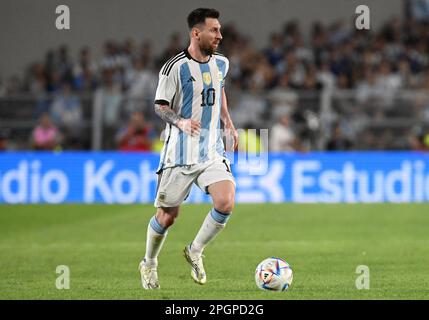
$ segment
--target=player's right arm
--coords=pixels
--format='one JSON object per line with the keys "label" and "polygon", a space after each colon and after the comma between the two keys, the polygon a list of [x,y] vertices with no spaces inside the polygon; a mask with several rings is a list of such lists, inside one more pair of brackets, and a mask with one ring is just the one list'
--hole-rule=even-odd
{"label": "player's right arm", "polygon": [[181,117],[176,112],[170,105],[178,89],[178,75],[177,71],[174,67],[167,72],[164,66],[159,73],[159,80],[155,100],[155,112],[161,119],[185,132],[186,134],[194,136],[199,134],[201,129],[201,124],[198,122],[191,119],[185,119]]}
{"label": "player's right arm", "polygon": [[169,105],[163,104],[155,104],[155,111],[158,116],[163,120],[168,123],[177,127],[183,131],[187,134],[192,136],[200,134],[201,126],[200,122],[195,121],[191,119],[185,119],[180,117]]}

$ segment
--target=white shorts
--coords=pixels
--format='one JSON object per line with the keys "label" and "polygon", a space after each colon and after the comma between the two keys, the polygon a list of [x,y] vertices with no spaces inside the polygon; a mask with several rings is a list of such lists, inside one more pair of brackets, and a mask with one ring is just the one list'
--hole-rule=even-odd
{"label": "white shorts", "polygon": [[229,159],[223,158],[218,159],[199,164],[172,167],[164,169],[159,173],[157,191],[154,206],[157,207],[175,207],[180,205],[188,197],[193,183],[194,183],[204,192],[208,194],[208,186],[217,182],[226,180],[230,181],[235,185],[235,181],[230,169]]}

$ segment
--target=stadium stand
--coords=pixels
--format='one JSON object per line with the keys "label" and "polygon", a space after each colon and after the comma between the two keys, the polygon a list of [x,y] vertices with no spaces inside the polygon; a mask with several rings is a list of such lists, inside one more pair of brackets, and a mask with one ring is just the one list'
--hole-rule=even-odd
{"label": "stadium stand", "polygon": [[[256,50],[247,36],[239,32],[234,25],[224,26],[220,51],[230,59],[230,68],[226,85],[228,92],[230,110],[237,127],[242,128],[250,123],[256,128],[273,128],[281,115],[287,114],[290,129],[296,138],[292,146],[299,146],[299,150],[428,150],[429,113],[429,22],[395,18],[388,21],[377,31],[359,31],[341,22],[325,25],[316,21],[305,35],[298,22],[290,22],[269,37],[267,46],[262,50]],[[84,46],[75,60],[66,45],[48,51],[44,58],[36,61],[18,76],[0,81],[0,110],[2,149],[7,150],[24,150],[33,148],[32,133],[41,115],[48,113],[62,134],[61,150],[114,150],[119,148],[116,137],[118,130],[125,126],[134,112],[141,112],[154,131],[150,136],[154,141],[158,140],[164,126],[153,110],[153,101],[159,68],[167,58],[186,46],[179,35],[173,33],[170,44],[160,56],[154,56],[150,41],[144,41],[139,45],[131,39],[121,41],[109,39],[105,41],[102,60],[98,61],[92,58],[94,48]],[[292,149],[289,143],[285,148]]]}

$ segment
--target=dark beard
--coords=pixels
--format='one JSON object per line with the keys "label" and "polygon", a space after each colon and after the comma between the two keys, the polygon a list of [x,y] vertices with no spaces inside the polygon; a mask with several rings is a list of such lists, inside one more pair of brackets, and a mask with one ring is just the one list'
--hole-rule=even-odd
{"label": "dark beard", "polygon": [[211,56],[214,52],[213,48],[209,45],[205,48],[201,48],[202,53],[207,56]]}

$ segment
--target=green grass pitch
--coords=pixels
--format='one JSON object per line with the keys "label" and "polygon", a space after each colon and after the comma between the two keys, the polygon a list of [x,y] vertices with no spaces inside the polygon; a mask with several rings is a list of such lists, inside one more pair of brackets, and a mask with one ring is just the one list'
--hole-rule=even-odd
{"label": "green grass pitch", "polygon": [[[206,248],[204,261],[209,281],[203,286],[194,283],[190,276],[190,268],[182,255],[183,246],[192,240],[211,205],[184,205],[176,223],[170,230],[159,259],[160,291],[147,291],[142,289],[137,266],[145,250],[145,235],[148,222],[155,209],[149,205],[0,205],[0,299],[226,299],[429,299],[429,204],[246,204],[238,204],[225,230]],[[287,260],[294,270],[294,280],[289,292],[260,291],[255,285],[254,272],[258,263],[268,256],[278,256]],[[57,265],[67,265],[70,269],[70,290],[58,290],[55,285]],[[358,275],[355,268],[360,265],[367,265],[370,271],[370,290],[358,290],[355,285]]]}

